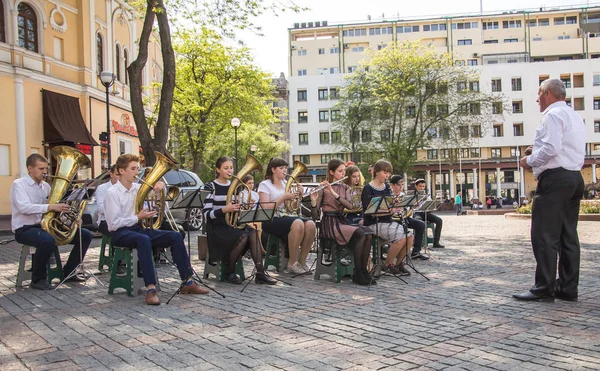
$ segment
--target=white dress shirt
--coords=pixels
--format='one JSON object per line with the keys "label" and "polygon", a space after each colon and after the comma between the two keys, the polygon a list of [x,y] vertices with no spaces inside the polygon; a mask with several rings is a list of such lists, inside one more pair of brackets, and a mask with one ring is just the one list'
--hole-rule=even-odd
{"label": "white dress shirt", "polygon": [[52,187],[44,181],[37,183],[28,175],[21,178],[14,181],[11,187],[10,194],[10,201],[12,212],[11,226],[13,231],[26,225],[31,225],[40,224],[43,214],[48,211],[48,198]]}
{"label": "white dress shirt", "polygon": [[110,180],[104,183],[97,187],[96,191],[93,193],[96,199],[97,211],[97,221],[99,226],[101,221],[105,220],[104,210],[103,201],[104,203],[105,192],[113,185]]}
{"label": "white dress shirt", "polygon": [[570,107],[563,100],[549,105],[543,113],[543,117],[536,130],[532,154],[527,158],[527,162],[533,169],[534,176],[537,178],[543,171],[561,167],[567,170],[580,171],[584,163],[585,153],[585,125],[581,117]]}
{"label": "white dress shirt", "polygon": [[138,219],[135,210],[135,202],[140,185],[139,183],[133,183],[130,189],[128,190],[118,181],[115,185],[109,187],[104,196],[103,205],[105,217],[109,231],[115,231],[120,228],[125,227],[130,227],[138,223]]}

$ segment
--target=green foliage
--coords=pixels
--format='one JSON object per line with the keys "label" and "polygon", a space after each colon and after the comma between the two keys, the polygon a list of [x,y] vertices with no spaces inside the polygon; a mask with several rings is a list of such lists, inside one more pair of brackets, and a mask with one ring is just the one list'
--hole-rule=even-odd
{"label": "green foliage", "polygon": [[526,205],[520,207],[516,209],[516,213],[521,214],[531,214],[532,212],[532,204],[531,202]]}
{"label": "green foliage", "polygon": [[[503,96],[485,94],[479,91],[479,77],[473,69],[456,65],[450,55],[440,53],[433,47],[425,46],[421,40],[400,43],[392,42],[379,51],[369,51],[366,60],[347,79],[338,104],[343,119],[333,127],[344,133],[370,130],[374,140],[370,143],[361,143],[357,136],[347,135],[340,145],[341,149],[352,152],[384,152],[397,171],[406,171],[415,162],[417,149],[471,146],[478,139],[468,137],[472,125],[480,125],[480,132],[485,131],[485,127],[499,119],[489,113],[492,102],[503,101]],[[458,86],[465,87],[458,91]]]}
{"label": "green foliage", "polygon": [[268,75],[254,66],[249,51],[244,48],[237,49],[225,46],[221,37],[212,31],[205,29],[200,32],[178,32],[174,45],[177,63],[177,76],[171,126],[171,133],[175,155],[184,163],[205,180],[212,179],[215,160],[222,155],[235,156],[234,131],[230,124],[232,117],[238,117],[241,122],[238,133],[239,168],[243,165],[245,157],[252,145],[258,146],[256,156],[261,163],[266,163],[270,157],[276,156],[287,150],[287,143],[278,140],[273,124],[278,122],[278,114],[271,111],[270,104],[273,100],[273,88]]}

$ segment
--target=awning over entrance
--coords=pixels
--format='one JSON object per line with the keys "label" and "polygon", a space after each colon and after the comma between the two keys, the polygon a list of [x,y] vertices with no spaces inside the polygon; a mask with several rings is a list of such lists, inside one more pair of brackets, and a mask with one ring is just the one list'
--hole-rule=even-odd
{"label": "awning over entrance", "polygon": [[48,143],[69,142],[97,146],[98,144],[90,134],[88,130],[81,114],[78,98],[73,97],[46,90],[42,90],[43,98],[43,109],[44,141]]}

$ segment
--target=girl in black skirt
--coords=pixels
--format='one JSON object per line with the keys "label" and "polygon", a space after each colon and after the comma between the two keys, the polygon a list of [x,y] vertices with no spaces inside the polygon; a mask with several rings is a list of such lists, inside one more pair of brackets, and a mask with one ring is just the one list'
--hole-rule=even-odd
{"label": "girl in black skirt", "polygon": [[[285,210],[284,202],[295,198],[299,195],[288,192],[285,193],[288,162],[280,158],[272,158],[269,163],[266,171],[265,180],[261,182],[258,188],[258,192],[261,203],[275,203],[274,207],[277,209],[272,222],[267,222],[263,223],[263,231],[277,236],[287,242],[290,257],[287,268],[288,272],[299,274],[308,272],[309,268],[306,262],[307,257],[316,235],[316,228],[315,224],[312,220],[300,217]],[[303,192],[302,186],[298,184],[300,193]],[[269,207],[269,204],[263,204],[264,207]],[[300,246],[300,252],[297,251]]]}
{"label": "girl in black skirt", "polygon": [[249,248],[257,273],[255,279],[258,284],[273,284],[277,282],[265,273],[262,260],[262,247],[259,241],[256,230],[247,225],[243,230],[227,225],[224,214],[239,211],[240,205],[232,202],[226,204],[227,193],[231,184],[230,180],[233,174],[233,161],[228,157],[222,156],[216,162],[216,179],[205,185],[205,189],[213,191],[205,200],[204,215],[207,222],[207,232],[209,255],[211,262],[223,260],[227,261],[227,281],[238,285],[242,282],[240,278],[235,272],[235,264]]}

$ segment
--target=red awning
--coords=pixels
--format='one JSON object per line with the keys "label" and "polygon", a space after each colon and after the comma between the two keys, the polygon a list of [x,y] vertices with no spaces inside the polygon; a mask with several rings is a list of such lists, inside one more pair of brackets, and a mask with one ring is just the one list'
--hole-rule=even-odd
{"label": "red awning", "polygon": [[79,144],[87,144],[93,146],[99,145],[90,134],[82,117],[78,98],[73,97],[46,90],[42,90],[43,98],[44,141],[51,144],[68,142]]}

